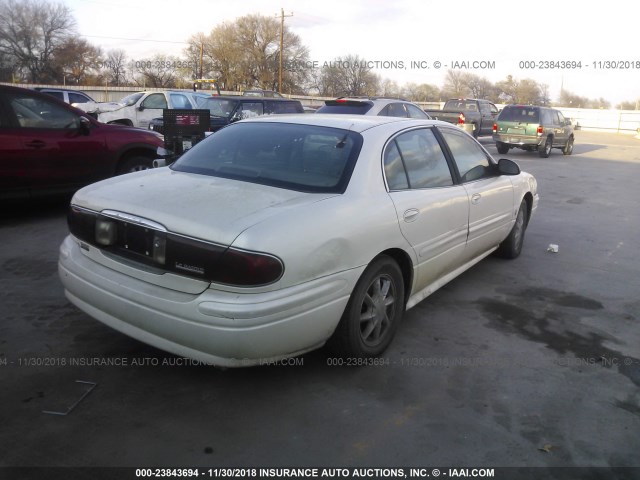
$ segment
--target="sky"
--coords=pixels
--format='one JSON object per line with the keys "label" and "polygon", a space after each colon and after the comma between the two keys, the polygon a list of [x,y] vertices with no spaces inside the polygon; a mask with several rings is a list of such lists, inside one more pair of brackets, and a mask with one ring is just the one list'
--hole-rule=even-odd
{"label": "sky", "polygon": [[[126,50],[129,60],[140,60],[161,53],[182,57],[187,39],[198,32],[209,33],[216,25],[249,14],[279,17],[282,8],[287,16],[286,25],[302,38],[302,43],[310,49],[310,61],[320,64],[351,54],[379,65],[375,72],[401,85],[408,82],[433,84],[442,87],[447,69],[454,67],[486,78],[492,82],[500,81],[511,75],[517,79],[529,78],[548,85],[551,99],[556,101],[562,88],[583,97],[604,98],[613,104],[640,99],[640,53],[638,38],[638,15],[633,3],[619,0],[591,3],[568,0],[515,2],[509,1],[384,0],[201,0],[186,3],[173,0],[62,0],[72,11],[80,34],[105,50],[120,48]],[[575,68],[558,68],[558,61]]]}

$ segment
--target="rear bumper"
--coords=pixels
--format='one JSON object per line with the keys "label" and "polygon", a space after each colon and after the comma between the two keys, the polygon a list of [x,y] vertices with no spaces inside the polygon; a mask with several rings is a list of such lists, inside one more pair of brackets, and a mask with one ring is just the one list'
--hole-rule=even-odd
{"label": "rear bumper", "polygon": [[269,363],[321,347],[334,331],[346,306],[352,289],[361,273],[360,269],[342,272],[281,290],[259,293],[242,293],[209,289],[199,294],[185,293],[149,283],[101,265],[85,255],[74,238],[69,235],[60,247],[59,273],[67,298],[80,309],[101,322],[131,337],[171,353],[209,364],[234,367]]}
{"label": "rear bumper", "polygon": [[524,146],[540,146],[543,142],[543,137],[527,135],[520,135],[498,134],[493,133],[493,140],[504,144],[517,147]]}

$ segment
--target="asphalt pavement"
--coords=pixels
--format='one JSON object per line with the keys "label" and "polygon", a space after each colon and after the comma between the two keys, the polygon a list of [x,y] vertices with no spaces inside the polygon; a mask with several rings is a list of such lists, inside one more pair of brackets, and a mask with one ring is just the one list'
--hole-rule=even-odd
{"label": "asphalt pavement", "polygon": [[[66,234],[66,199],[4,205],[0,220],[0,294],[3,314],[0,324],[0,466],[120,467],[207,466],[236,467],[329,466],[333,467],[466,466],[509,467],[640,467],[640,256],[637,248],[640,237],[640,141],[630,136],[577,131],[574,155],[564,156],[556,149],[547,160],[522,150],[505,154],[537,177],[542,201],[527,231],[521,258],[510,261],[490,256],[409,311],[389,349],[375,366],[342,365],[323,349],[281,365],[229,370],[195,365],[124,336],[83,314],[66,300],[57,273],[57,250]],[[481,141],[498,158],[489,136]],[[550,244],[559,246],[556,254],[548,250]]]}

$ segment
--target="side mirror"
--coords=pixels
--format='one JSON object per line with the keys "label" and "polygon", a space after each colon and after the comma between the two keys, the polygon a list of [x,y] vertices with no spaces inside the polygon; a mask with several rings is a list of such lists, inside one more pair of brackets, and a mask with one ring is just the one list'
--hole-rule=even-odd
{"label": "side mirror", "polygon": [[91,123],[86,117],[80,115],[79,120],[79,130],[81,134],[85,135],[89,135],[90,131]]}
{"label": "side mirror", "polygon": [[497,167],[498,171],[502,175],[517,175],[521,173],[520,168],[517,163],[508,159],[504,158],[499,160]]}
{"label": "side mirror", "polygon": [[141,104],[138,108],[139,111],[144,111],[145,107],[142,105]]}

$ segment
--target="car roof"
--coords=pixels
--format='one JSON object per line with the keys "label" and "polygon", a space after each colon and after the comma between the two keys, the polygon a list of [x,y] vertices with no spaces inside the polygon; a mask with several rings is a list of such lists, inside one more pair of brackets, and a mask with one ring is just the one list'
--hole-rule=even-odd
{"label": "car roof", "polygon": [[230,100],[246,102],[246,103],[253,102],[262,101],[291,102],[299,102],[299,100],[286,98],[276,97],[240,96],[236,95],[210,95],[211,98],[215,99]]}
{"label": "car roof", "polygon": [[296,114],[262,116],[244,120],[237,123],[260,122],[285,123],[328,127],[337,128],[359,132],[381,125],[396,123],[404,123],[407,128],[413,126],[429,126],[433,125],[452,126],[445,122],[433,120],[395,117],[375,116],[332,114],[317,113],[312,115]]}
{"label": "car roof", "polygon": [[54,91],[67,92],[71,92],[85,94],[83,91],[74,89],[70,89],[53,87],[34,87],[33,90],[40,91]]}

